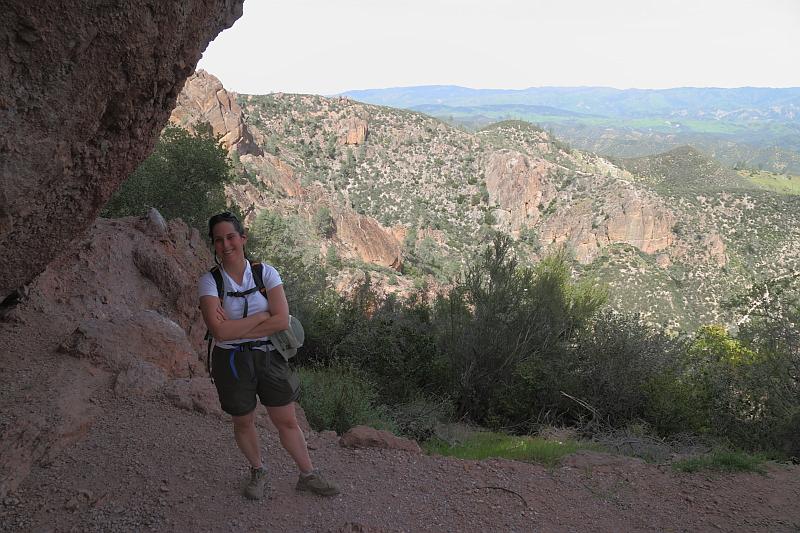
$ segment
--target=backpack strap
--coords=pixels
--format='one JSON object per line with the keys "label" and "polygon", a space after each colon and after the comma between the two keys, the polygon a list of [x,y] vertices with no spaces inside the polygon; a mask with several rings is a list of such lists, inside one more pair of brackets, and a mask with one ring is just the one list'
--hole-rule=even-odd
{"label": "backpack strap", "polygon": [[219,266],[214,266],[210,271],[215,282],[218,296],[221,304],[224,296],[224,283],[221,270],[220,270]]}
{"label": "backpack strap", "polygon": [[[213,267],[210,271],[215,282],[218,297],[221,305],[224,297],[224,283],[221,270],[218,265]],[[211,355],[214,342],[213,336],[211,334],[210,330],[207,329],[205,337],[207,341],[207,370],[213,384],[214,381],[211,370]]]}
{"label": "backpack strap", "polygon": [[253,274],[253,278],[257,289],[264,297],[268,302],[267,290],[265,287],[263,280],[263,269],[264,265],[260,262],[251,262],[251,269]]}

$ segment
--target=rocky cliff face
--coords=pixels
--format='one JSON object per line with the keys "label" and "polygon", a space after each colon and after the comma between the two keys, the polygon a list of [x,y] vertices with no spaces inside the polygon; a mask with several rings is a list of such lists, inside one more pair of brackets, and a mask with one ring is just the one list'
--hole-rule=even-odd
{"label": "rocky cliff face", "polygon": [[391,230],[384,227],[373,218],[361,215],[349,209],[336,209],[334,213],[335,231],[335,238],[340,244],[340,253],[344,251],[343,255],[381,266],[399,270],[402,264],[401,247]]}
{"label": "rocky cliff face", "polygon": [[366,120],[355,117],[351,117],[344,122],[340,131],[340,143],[347,145],[361,145],[366,141],[368,133],[368,124]]}
{"label": "rocky cliff face", "polygon": [[0,247],[13,252],[6,254],[0,280],[0,301],[44,269],[51,259],[66,249],[70,241],[91,225],[103,205],[124,179],[152,149],[154,141],[165,124],[185,80],[193,70],[207,44],[223,29],[231,26],[242,13],[242,0],[189,0],[181,3],[138,0],[101,4],[81,2],[76,0],[29,2],[14,0],[4,3],[0,40],[5,43],[0,56],[0,165]]}
{"label": "rocky cliff face", "polygon": [[[257,130],[252,133],[246,124],[241,108],[215,77],[203,71],[199,71],[188,79],[169,120],[175,124],[189,128],[201,121],[208,122],[227,148],[239,152],[242,169],[254,179],[247,181],[239,180],[227,187],[227,196],[247,213],[246,220],[249,224],[261,210],[276,210],[284,212],[304,212],[310,221],[319,206],[328,206],[334,218],[334,232],[326,246],[334,246],[340,256],[399,270],[402,261],[400,244],[392,232],[372,217],[357,213],[350,204],[337,202],[329,189],[313,185],[302,187],[294,158],[288,153],[289,158],[264,152],[257,143],[264,143],[271,132]],[[331,116],[330,136],[341,146],[348,145],[357,146],[365,143],[368,135],[368,124],[365,119],[352,115]]]}
{"label": "rocky cliff face", "polygon": [[210,125],[214,134],[221,137],[220,142],[230,151],[236,150],[240,155],[250,154],[261,155],[262,151],[254,142],[252,135],[243,120],[241,110],[234,96],[228,92],[217,78],[200,69],[189,77],[177,99],[176,106],[170,116],[170,123],[192,130],[198,123],[206,122]]}
{"label": "rocky cliff face", "polygon": [[510,233],[517,234],[521,228],[536,225],[541,217],[541,211],[555,196],[555,189],[548,177],[549,173],[555,169],[555,165],[543,159],[535,159],[515,151],[502,150],[489,155],[485,172],[490,201],[509,213],[506,219]]}
{"label": "rocky cliff face", "polygon": [[541,241],[545,244],[568,244],[574,250],[576,259],[583,264],[589,264],[597,258],[604,248],[617,243],[629,244],[647,254],[654,254],[669,247],[676,240],[671,230],[677,217],[657,199],[631,191],[621,193],[620,200],[606,206],[607,210],[602,221],[598,222],[592,209],[590,200],[578,202],[558,212],[544,223],[540,233]]}

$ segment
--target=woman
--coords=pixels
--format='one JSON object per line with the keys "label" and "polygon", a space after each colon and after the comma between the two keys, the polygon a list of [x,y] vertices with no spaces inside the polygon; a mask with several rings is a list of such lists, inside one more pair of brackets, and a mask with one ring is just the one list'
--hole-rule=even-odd
{"label": "woman", "polygon": [[267,337],[288,328],[289,310],[281,279],[277,271],[269,265],[263,264],[262,279],[267,292],[267,299],[257,289],[242,296],[255,286],[251,265],[245,254],[246,234],[240,221],[232,213],[224,212],[209,219],[209,235],[213,243],[215,260],[222,274],[225,294],[221,303],[212,273],[203,274],[199,283],[200,308],[205,322],[215,341],[211,370],[223,410],[232,416],[235,441],[251,467],[251,475],[243,494],[252,500],[263,497],[267,483],[255,421],[256,395],[260,398],[279,433],[281,443],[299,467],[299,478],[295,488],[327,496],[337,495],[340,489],[313,468],[302,431],[297,422],[293,402],[299,397],[299,382],[282,356],[270,344]]}

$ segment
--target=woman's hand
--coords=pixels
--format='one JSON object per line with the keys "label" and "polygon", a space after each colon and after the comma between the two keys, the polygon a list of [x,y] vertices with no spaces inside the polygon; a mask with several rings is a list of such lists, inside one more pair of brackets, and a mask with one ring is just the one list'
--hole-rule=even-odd
{"label": "woman's hand", "polygon": [[225,313],[224,309],[220,303],[216,308],[215,312],[216,316],[219,321],[223,321],[227,320],[227,317]]}

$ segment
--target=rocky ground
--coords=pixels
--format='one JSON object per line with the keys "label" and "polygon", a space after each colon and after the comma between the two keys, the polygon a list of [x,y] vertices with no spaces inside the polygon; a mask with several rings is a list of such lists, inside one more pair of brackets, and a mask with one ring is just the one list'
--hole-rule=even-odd
{"label": "rocky ground", "polygon": [[342,485],[342,495],[328,499],[294,492],[295,470],[273,433],[263,432],[271,482],[267,499],[256,502],[247,501],[240,492],[248,472],[232,441],[229,424],[219,418],[186,412],[160,401],[131,401],[106,393],[95,399],[102,412],[82,440],[33,468],[29,477],[2,502],[0,521],[3,531],[596,531],[797,531],[800,526],[800,471],[797,467],[771,466],[767,474],[706,475],[677,474],[666,468],[598,454],[579,455],[554,468],[502,460],[467,461],[377,449],[358,450],[341,448],[336,438],[310,438],[314,461]]}
{"label": "rocky ground", "polygon": [[[575,454],[555,468],[504,460],[468,461],[391,450],[342,448],[336,435],[308,433],[314,462],[342,486],[342,495],[327,499],[295,492],[296,470],[278,442],[276,434],[265,427],[261,429],[270,476],[268,498],[254,503],[240,495],[248,471],[234,444],[229,421],[222,416],[181,409],[163,397],[132,398],[114,393],[110,376],[97,372],[93,382],[84,362],[49,352],[48,343],[27,329],[2,325],[3,338],[14,337],[18,358],[4,361],[2,374],[3,436],[15,435],[12,425],[31,424],[22,438],[38,457],[21,483],[0,501],[0,531],[17,531],[343,531],[798,531],[800,524],[800,466],[770,465],[766,474],[684,474],[633,459],[594,453]],[[23,455],[20,447],[4,441],[4,453]]]}

